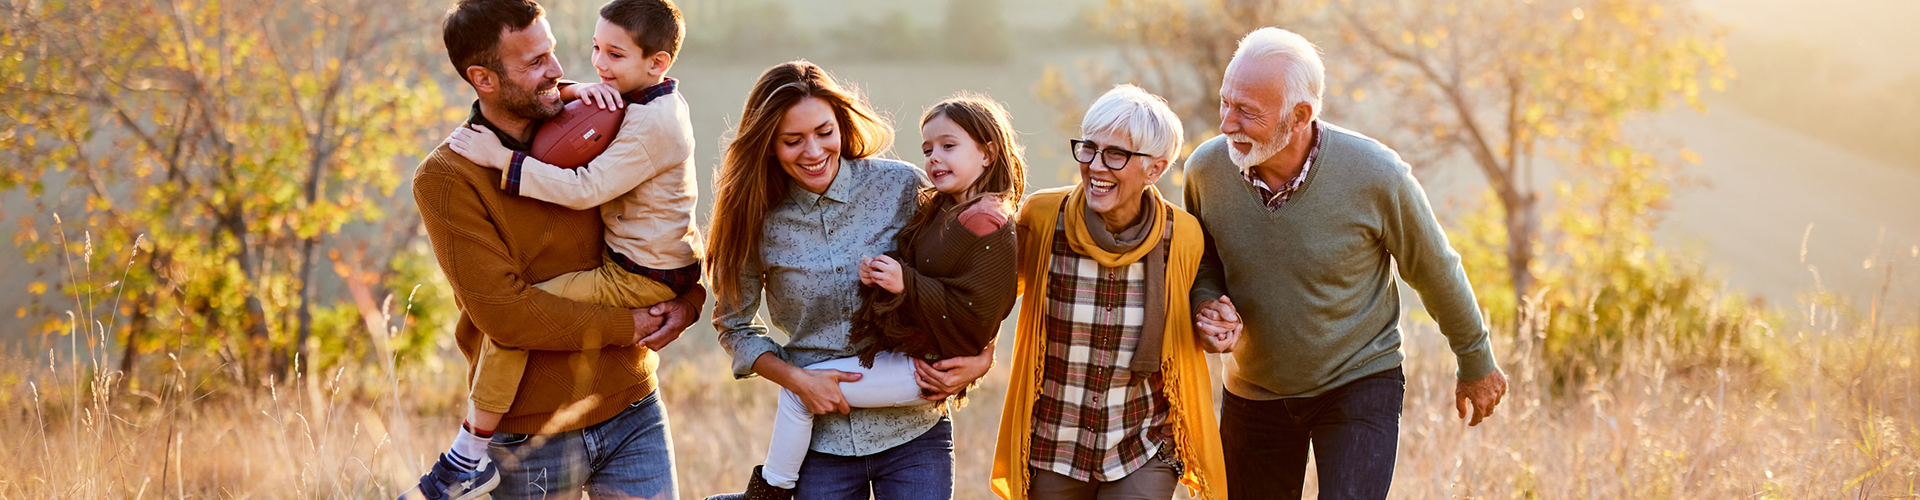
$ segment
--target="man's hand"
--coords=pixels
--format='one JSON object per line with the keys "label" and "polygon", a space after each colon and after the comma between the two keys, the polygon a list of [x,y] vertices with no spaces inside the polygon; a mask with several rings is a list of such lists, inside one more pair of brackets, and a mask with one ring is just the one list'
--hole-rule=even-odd
{"label": "man's hand", "polygon": [[479,125],[459,126],[447,139],[450,148],[476,165],[501,170],[505,170],[512,160],[512,152],[503,146],[496,134],[491,128]]}
{"label": "man's hand", "polygon": [[658,330],[663,323],[665,318],[657,315],[650,314],[648,309],[630,309],[635,328],[632,339],[634,345],[645,346],[647,338]]}
{"label": "man's hand", "polygon": [[1478,381],[1459,381],[1456,387],[1456,408],[1460,418],[1468,420],[1470,405],[1472,411],[1468,426],[1476,426],[1486,418],[1491,416],[1496,406],[1500,403],[1507,391],[1508,385],[1503,372],[1497,367],[1492,372]]}
{"label": "man's hand", "polygon": [[1244,323],[1238,314],[1229,297],[1224,296],[1204,302],[1195,316],[1195,326],[1194,333],[1203,350],[1210,353],[1231,353],[1238,342],[1244,329]]}
{"label": "man's hand", "polygon": [[989,343],[980,354],[950,358],[933,363],[918,358],[914,358],[916,383],[924,390],[923,399],[938,401],[952,396],[988,373],[994,363],[995,343]]}
{"label": "man's hand", "polygon": [[657,329],[637,342],[655,351],[659,351],[675,340],[700,317],[706,294],[704,287],[696,284],[688,292],[672,300],[659,303],[647,309],[648,315],[659,320]]}

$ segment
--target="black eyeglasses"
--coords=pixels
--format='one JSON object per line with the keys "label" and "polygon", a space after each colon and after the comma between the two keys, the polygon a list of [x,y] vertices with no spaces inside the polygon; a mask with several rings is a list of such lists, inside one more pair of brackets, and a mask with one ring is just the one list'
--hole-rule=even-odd
{"label": "black eyeglasses", "polygon": [[1101,167],[1111,171],[1124,170],[1133,156],[1149,157],[1153,155],[1111,147],[1102,149],[1092,142],[1085,140],[1070,140],[1073,156],[1077,162],[1087,164],[1094,163],[1096,155],[1099,159]]}

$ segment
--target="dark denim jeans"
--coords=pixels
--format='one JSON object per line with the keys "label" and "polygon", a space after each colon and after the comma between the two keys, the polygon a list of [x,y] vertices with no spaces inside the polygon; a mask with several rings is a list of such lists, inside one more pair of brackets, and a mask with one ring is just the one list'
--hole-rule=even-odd
{"label": "dark denim jeans", "polygon": [[795,500],[832,500],[872,498],[876,500],[951,499],[954,487],[952,425],[950,419],[943,417],[934,427],[919,437],[895,447],[868,456],[840,456],[809,450],[802,465]]}
{"label": "dark denim jeans", "polygon": [[584,490],[592,498],[676,499],[675,476],[667,417],[656,391],[605,421],[582,429],[552,434],[536,435],[496,433],[488,453],[500,465],[501,481],[491,494],[494,499],[579,498]]}
{"label": "dark denim jeans", "polygon": [[1229,485],[1230,499],[1301,499],[1310,443],[1318,474],[1320,499],[1384,499],[1388,495],[1396,460],[1398,427],[1405,391],[1405,377],[1400,367],[1364,377],[1315,397],[1257,401],[1225,394],[1221,428]]}

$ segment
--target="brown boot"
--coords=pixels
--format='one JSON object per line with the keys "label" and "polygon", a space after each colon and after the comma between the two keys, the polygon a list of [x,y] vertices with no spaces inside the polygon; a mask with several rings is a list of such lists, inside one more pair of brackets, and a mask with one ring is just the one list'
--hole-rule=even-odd
{"label": "brown boot", "polygon": [[744,493],[733,493],[708,496],[705,500],[793,500],[795,489],[779,488],[771,485],[765,481],[761,473],[763,467],[755,466],[748,487]]}

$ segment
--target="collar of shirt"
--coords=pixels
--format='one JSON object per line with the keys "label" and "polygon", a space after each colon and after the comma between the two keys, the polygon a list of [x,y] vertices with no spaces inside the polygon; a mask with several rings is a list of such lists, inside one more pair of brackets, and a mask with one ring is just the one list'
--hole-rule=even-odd
{"label": "collar of shirt", "polygon": [[790,199],[808,211],[818,207],[823,199],[841,203],[848,203],[852,198],[854,189],[864,183],[863,179],[857,178],[859,169],[849,168],[855,161],[843,157],[838,159],[838,164],[834,179],[824,193],[816,194],[806,190],[797,183],[789,179],[789,193]]}
{"label": "collar of shirt", "polygon": [[1271,187],[1258,177],[1253,175],[1250,168],[1240,168],[1244,178],[1258,189],[1265,199],[1266,204],[1270,210],[1278,208],[1278,204],[1283,204],[1304,182],[1317,156],[1321,143],[1322,132],[1320,123],[1316,120],[1312,124],[1312,142],[1299,174],[1279,189],[1275,189]]}
{"label": "collar of shirt", "polygon": [[534,135],[543,123],[543,119],[532,121],[528,124],[528,137],[525,143],[505,133],[501,129],[490,122],[482,113],[479,100],[476,99],[472,106],[472,113],[467,123],[471,125],[482,125],[493,131],[503,146],[510,150],[523,153],[530,151]]}
{"label": "collar of shirt", "polygon": [[672,94],[677,90],[677,80],[667,77],[660,83],[641,89],[636,89],[621,96],[627,103],[645,105],[657,98]]}

